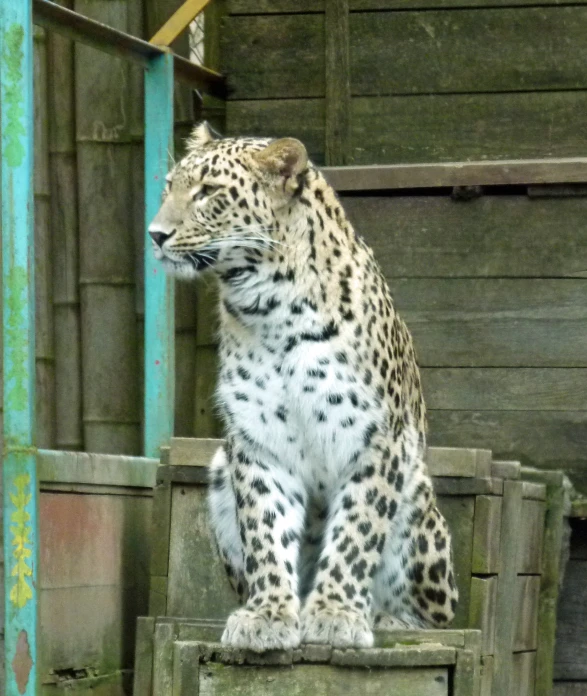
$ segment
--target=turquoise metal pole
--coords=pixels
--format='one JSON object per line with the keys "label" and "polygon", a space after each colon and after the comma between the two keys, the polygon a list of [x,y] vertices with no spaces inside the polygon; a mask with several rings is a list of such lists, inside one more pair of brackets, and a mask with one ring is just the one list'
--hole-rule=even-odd
{"label": "turquoise metal pole", "polygon": [[[153,257],[151,240],[145,229],[145,371],[144,456],[158,458],[160,446],[169,442],[173,432],[174,385],[174,293],[173,280],[165,275],[162,266]],[[151,59],[145,74],[145,214],[146,229],[159,208],[166,175],[171,165],[173,147],[173,55],[166,54]]]}
{"label": "turquoise metal pole", "polygon": [[31,0],[0,0],[0,115],[2,130],[2,196],[3,366],[4,447],[3,458],[3,502],[5,581],[5,644],[6,696],[32,696],[37,693],[37,616],[39,552],[38,545],[38,491],[34,442],[35,371],[34,279],[33,178],[33,57]]}

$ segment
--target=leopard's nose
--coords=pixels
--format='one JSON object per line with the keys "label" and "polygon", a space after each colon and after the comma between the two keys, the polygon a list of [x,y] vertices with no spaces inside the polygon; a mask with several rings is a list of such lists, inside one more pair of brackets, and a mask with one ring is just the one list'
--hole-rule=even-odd
{"label": "leopard's nose", "polygon": [[166,233],[159,230],[149,230],[149,234],[155,243],[161,248],[167,239],[173,235]]}

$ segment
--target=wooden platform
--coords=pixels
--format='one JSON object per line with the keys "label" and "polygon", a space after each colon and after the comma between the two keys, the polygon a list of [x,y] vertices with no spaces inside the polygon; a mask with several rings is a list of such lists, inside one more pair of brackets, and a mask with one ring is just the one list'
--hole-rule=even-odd
{"label": "wooden platform", "polygon": [[240,696],[297,696],[313,694],[317,696],[344,696],[351,694],[374,696],[469,696],[481,696],[481,676],[479,655],[481,635],[479,631],[401,631],[378,633],[376,646],[370,649],[352,650],[338,650],[325,646],[309,645],[293,651],[275,651],[262,654],[225,648],[218,642],[223,625],[218,622],[203,622],[175,619],[146,618],[139,619],[135,668],[134,696],[193,696],[198,693],[210,696],[234,694]]}
{"label": "wooden platform", "polygon": [[[483,666],[483,696],[547,696],[551,689],[556,607],[563,514],[562,474],[524,469],[517,462],[494,461],[488,449],[429,448],[427,459],[441,510],[447,519],[453,538],[456,579],[460,594],[454,629],[480,629],[480,655]],[[151,617],[189,617],[221,625],[238,603],[214,549],[207,518],[207,465],[222,440],[175,438],[169,450],[164,450],[155,490],[153,527],[159,531],[153,541],[149,611]]]}

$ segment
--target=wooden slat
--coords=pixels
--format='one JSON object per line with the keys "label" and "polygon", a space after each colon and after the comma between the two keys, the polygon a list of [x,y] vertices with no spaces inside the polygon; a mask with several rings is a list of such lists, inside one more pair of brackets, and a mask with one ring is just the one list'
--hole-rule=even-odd
{"label": "wooden slat", "polygon": [[540,577],[535,575],[518,575],[514,598],[514,605],[517,615],[514,642],[514,652],[536,650],[537,646],[538,618],[538,611],[540,587]]}
{"label": "wooden slat", "polygon": [[587,446],[587,432],[585,426],[585,413],[581,411],[508,411],[443,411],[431,410],[429,414],[429,441],[431,445],[438,444],[464,447],[473,443],[479,446],[493,447],[495,457],[520,460],[528,464],[545,469],[563,468],[579,491],[587,493],[587,473],[585,469],[585,453]]}
{"label": "wooden slat", "polygon": [[232,609],[237,606],[237,598],[230,585],[222,562],[213,548],[206,504],[207,489],[202,486],[173,486],[171,510],[172,509],[167,597],[167,614],[171,616],[195,616],[205,619],[224,619]]}
{"label": "wooden slat", "polygon": [[541,368],[425,368],[421,370],[424,391],[428,407],[432,409],[445,410],[481,410],[550,411],[587,410],[587,369]]}
{"label": "wooden slat", "polygon": [[587,288],[582,280],[436,279],[396,279],[390,283],[396,306],[412,332],[420,362],[423,366],[446,367],[504,366],[579,367],[587,366]]}
{"label": "wooden slat", "polygon": [[500,569],[500,545],[502,502],[501,496],[477,496],[475,502],[475,519],[473,533],[472,572],[476,574],[485,574],[498,573]]}
{"label": "wooden slat", "polygon": [[501,559],[496,604],[496,619],[494,676],[493,680],[494,688],[498,694],[507,694],[512,682],[513,674],[512,650],[515,633],[515,617],[512,611],[512,599],[514,595],[517,581],[517,556],[519,545],[518,529],[523,519],[522,514],[522,483],[515,481],[505,481],[502,508],[503,513],[500,552]]}
{"label": "wooden slat", "polygon": [[513,680],[511,693],[517,696],[534,696],[535,692],[536,656],[536,652],[522,652],[514,654],[513,659]]}
{"label": "wooden slat", "polygon": [[[579,116],[587,107],[587,91],[539,92],[516,94],[444,95],[405,97],[359,97],[351,100],[351,162],[356,165],[402,163],[442,162],[547,158],[572,158],[587,151],[587,139]],[[318,164],[324,164],[324,99],[272,99],[271,100],[231,101],[227,102],[227,130],[232,134],[254,134],[274,137],[288,135],[299,138],[308,145],[311,158]],[[553,183],[552,173],[544,180],[539,167],[538,182]],[[533,183],[526,170],[523,183]],[[582,163],[583,172],[574,181],[586,181]],[[509,183],[521,183],[518,175]],[[507,183],[507,178],[503,175],[498,183]],[[439,179],[434,171],[433,183]],[[477,183],[464,179],[463,183]]]}
{"label": "wooden slat", "polygon": [[521,574],[540,574],[542,570],[542,554],[546,508],[544,502],[524,499],[522,503],[522,522],[517,531],[519,544],[517,554],[517,572]]}
{"label": "wooden slat", "polygon": [[[447,521],[451,533],[454,552],[454,569],[455,579],[459,592],[459,601],[452,627],[457,628],[469,628],[468,622],[470,599],[470,594],[473,527],[474,515],[474,496],[443,495],[439,493],[438,498],[438,506]],[[471,479],[462,479],[462,481],[471,481]]]}
{"label": "wooden slat", "polygon": [[494,651],[497,586],[498,580],[497,576],[491,576],[487,577],[471,577],[471,593],[469,613],[469,627],[481,629],[482,634],[481,651],[482,655],[492,655]]}
{"label": "wooden slat", "polygon": [[587,148],[587,132],[581,131],[578,114],[587,107],[587,91],[571,91],[567,92],[536,92],[501,94],[443,95],[404,97],[356,97],[351,102],[351,163],[358,164],[437,162],[474,160],[525,159],[548,157],[573,157],[583,154]]}
{"label": "wooden slat", "polygon": [[154,618],[150,617],[138,617],[137,622],[134,669],[133,690],[133,696],[143,696],[151,693],[152,684],[153,650],[154,627],[155,625]]}
{"label": "wooden slat", "polygon": [[[484,8],[452,12],[428,10],[423,11],[354,13],[350,20],[351,88],[352,95],[363,96],[370,95],[466,93],[557,90],[585,88],[587,84],[582,66],[587,56],[587,47],[584,36],[587,25],[587,7],[519,7],[495,9]],[[548,35],[549,42],[536,41],[534,37]]]}
{"label": "wooden slat", "polygon": [[349,119],[351,88],[350,83],[349,28],[348,0],[325,0],[324,31],[325,66],[325,162],[330,165],[343,165],[347,163],[349,143],[350,125]]}
{"label": "wooden slat", "polygon": [[[377,260],[387,278],[404,277],[587,277],[587,239],[576,232],[587,214],[587,198],[563,198],[556,201],[531,199],[524,195],[485,196],[466,202],[453,201],[449,196],[411,195],[374,195],[371,191],[369,195],[343,195],[342,204],[355,229],[373,248]],[[445,175],[456,183],[456,177],[468,178],[476,168],[479,180],[489,180],[498,173],[500,163],[463,163],[452,165],[382,166],[380,179],[374,175],[371,168],[327,168],[323,170],[327,178],[338,187],[350,186],[385,185],[386,177],[396,171],[398,184],[414,182],[422,175],[421,184],[427,179],[427,171],[437,169],[441,179]],[[564,176],[566,165],[552,161],[550,165],[553,177]],[[517,162],[512,166],[522,168],[526,163],[528,176],[534,176],[538,170],[529,163]],[[583,176],[587,178],[587,158],[583,163]]]}
{"label": "wooden slat", "polygon": [[587,562],[580,560],[571,560],[566,567],[563,586],[558,606],[557,629],[555,649],[555,656],[554,679],[559,680],[582,680],[587,681],[587,663],[584,658],[587,653],[587,634],[585,627],[587,620],[587,584],[585,580],[587,569]]}
{"label": "wooden slat", "polygon": [[[508,7],[512,5],[512,0],[349,0],[350,11],[365,11],[398,9],[403,10],[413,8],[456,8],[481,6],[486,7]],[[228,0],[228,9],[231,14],[272,14],[322,12],[324,8],[324,0]],[[586,4],[585,0],[516,0],[515,4],[519,6],[528,5],[579,5]]]}
{"label": "wooden slat", "polygon": [[173,42],[188,26],[194,19],[206,6],[210,0],[186,0],[155,34],[150,40],[150,43],[155,45],[169,47]]}

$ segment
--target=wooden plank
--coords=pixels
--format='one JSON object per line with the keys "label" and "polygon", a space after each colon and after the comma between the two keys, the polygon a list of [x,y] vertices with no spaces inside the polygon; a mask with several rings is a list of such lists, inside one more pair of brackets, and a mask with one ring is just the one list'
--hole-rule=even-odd
{"label": "wooden plank", "polygon": [[501,478],[518,480],[521,476],[521,466],[519,462],[513,461],[492,461],[492,476]]}
{"label": "wooden plank", "polygon": [[514,598],[514,609],[516,613],[516,626],[514,640],[514,652],[533,651],[537,649],[538,614],[540,587],[540,576],[518,575]]}
{"label": "wooden plank", "polygon": [[[326,53],[325,30],[325,14],[303,15],[291,14],[283,16],[230,16],[226,18],[221,39],[221,72],[228,76],[229,100],[324,97],[325,91],[327,61],[334,61],[327,66],[329,71],[346,66],[346,75],[341,77],[345,94],[350,99],[348,67],[348,45],[337,50],[333,43],[330,51]],[[338,31],[345,24],[344,17],[336,15],[336,8],[332,7],[332,18]],[[335,33],[331,38],[333,42],[338,37]]]}
{"label": "wooden plank", "polygon": [[206,6],[210,0],[186,0],[155,34],[150,40],[150,43],[155,45],[169,47],[173,42],[188,26],[195,18]]}
{"label": "wooden plank", "polygon": [[477,696],[479,692],[480,684],[478,671],[477,667],[479,663],[479,656],[472,651],[468,650],[462,650],[457,652],[457,662],[455,668],[453,679],[453,686],[454,696]]}
{"label": "wooden plank", "polygon": [[198,643],[179,641],[175,641],[173,647],[173,689],[170,696],[184,696],[199,694],[199,676],[200,670],[199,657],[200,659]]}
{"label": "wooden plank", "polygon": [[[454,14],[442,10],[347,13],[348,3],[338,3],[341,21],[329,26],[329,0],[324,3],[325,14],[241,15],[228,17],[225,26],[222,71],[229,75],[233,99],[316,97],[328,96],[329,55],[338,56],[331,67],[343,82],[346,96],[363,96],[453,94],[581,89],[587,86],[582,69],[587,53],[583,38],[587,22],[587,9],[583,7],[527,7],[462,10]],[[553,37],[552,47],[529,38],[546,32]],[[326,49],[326,80],[316,57]],[[291,70],[292,48],[298,61],[296,69]],[[331,38],[336,41],[335,54],[328,47]],[[250,44],[256,48],[253,52],[245,50]],[[266,55],[272,55],[272,61],[263,60]]]}
{"label": "wooden plank", "polygon": [[469,615],[469,627],[481,629],[481,655],[493,655],[495,648],[495,628],[496,612],[497,590],[498,580],[497,576],[492,576],[488,577],[471,577],[471,593]]}
{"label": "wooden plank", "polygon": [[165,616],[167,611],[167,596],[168,580],[167,576],[160,576],[150,575],[149,597],[148,612],[151,617],[156,617]]}
{"label": "wooden plank", "polygon": [[153,508],[153,529],[158,530],[158,533],[153,535],[153,542],[151,556],[150,570],[151,576],[160,576],[165,577],[168,575],[169,553],[169,540],[171,520],[171,485],[168,483],[158,483],[154,489]]}
{"label": "wooden plank", "polygon": [[430,643],[459,648],[465,648],[465,631],[454,629],[400,629],[393,631],[375,631],[375,647],[382,648],[388,648],[393,647],[399,644]]}
{"label": "wooden plank", "polygon": [[[526,159],[549,157],[574,157],[585,152],[587,145],[587,133],[581,131],[578,114],[587,107],[587,91],[558,92],[552,91],[499,94],[439,95],[404,97],[356,97],[351,102],[351,154],[348,162],[355,164],[367,164],[465,161],[470,160]],[[295,107],[293,102],[286,111],[290,113]],[[287,120],[280,122],[280,129],[284,129]]]}
{"label": "wooden plank", "polygon": [[477,450],[461,448],[453,448],[435,447],[433,448],[428,448],[426,458],[428,470],[431,476],[440,477],[444,476],[453,477],[462,477],[471,478],[476,476],[477,472]]}
{"label": "wooden plank", "polygon": [[511,693],[516,694],[516,696],[534,696],[535,692],[536,656],[536,652],[522,652],[513,655],[513,676],[512,689]]}
{"label": "wooden plank", "polygon": [[[586,159],[582,157],[551,158],[544,159],[529,159],[519,158],[514,160],[500,159],[489,161],[422,162],[402,164],[362,164],[343,167],[323,167],[323,173],[334,188],[342,192],[369,191],[476,185],[480,186],[533,184],[537,186],[550,183],[563,182],[583,182],[585,178]],[[276,114],[280,113],[280,109],[275,109]]]}
{"label": "wooden plank", "polygon": [[481,679],[481,696],[493,696],[493,690],[492,686],[493,680],[494,666],[493,668],[494,659],[492,655],[482,656]]}
{"label": "wooden plank", "polygon": [[585,681],[571,682],[562,681],[553,683],[553,690],[552,692],[553,696],[587,696],[587,684]]}
{"label": "wooden plank", "polygon": [[[272,99],[267,101],[255,100],[251,101],[229,100],[226,105],[226,135],[262,135],[266,137],[282,137],[286,135],[297,138],[305,144],[310,158],[318,164],[324,164],[324,134],[325,114],[324,99]],[[290,69],[298,70],[297,60]],[[292,60],[297,54],[298,46],[295,52],[291,52]],[[315,60],[320,60],[319,56],[315,56]]]}
{"label": "wooden plank", "polygon": [[546,507],[544,502],[524,499],[521,506],[521,512],[522,516],[521,523],[517,530],[519,544],[517,554],[517,572],[523,574],[540,574],[542,569],[542,555]]}
{"label": "wooden plank", "polygon": [[175,437],[171,439],[170,457],[169,462],[171,466],[188,466],[205,467],[209,465],[212,458],[216,452],[225,442],[219,439],[197,438],[179,438]]}
{"label": "wooden plank", "polygon": [[[586,84],[582,66],[587,56],[584,34],[587,27],[587,8],[579,6],[567,7],[518,7],[494,9],[484,8],[449,12],[438,10],[352,13],[350,21],[351,87],[353,95],[428,94],[557,90],[584,88]],[[553,46],[532,40],[546,33],[553,39]]]}
{"label": "wooden plank", "polygon": [[[511,0],[437,0],[433,3],[429,0],[349,0],[350,11],[365,11],[399,9],[439,7],[448,8],[475,7],[475,6],[492,7],[511,6]],[[229,0],[228,9],[231,14],[271,14],[321,12],[324,7],[324,0]],[[532,0],[516,0],[516,5],[532,5],[585,4],[585,0]]]}
{"label": "wooden plank", "polygon": [[170,696],[172,693],[173,677],[173,648],[174,628],[172,624],[156,622],[154,634],[153,682],[153,689],[152,696]]}
{"label": "wooden plank", "polygon": [[156,469],[158,464],[157,460],[140,457],[129,457],[121,455],[112,455],[44,450],[40,450],[38,463],[40,485],[52,482],[112,486],[137,487],[151,489],[155,484]]}
{"label": "wooden plank", "polygon": [[[308,693],[318,693],[324,696],[337,696],[341,694],[376,694],[392,692],[398,696],[448,696],[448,669],[441,667],[433,667],[417,669],[404,668],[390,669],[350,669],[333,665],[298,665],[288,668],[288,679],[284,679],[284,666],[273,666],[223,665],[209,661],[200,668],[200,696],[219,696],[223,694],[237,694],[241,696],[255,696],[260,693],[269,696],[291,696]],[[192,692],[187,692],[179,696],[189,696]]]}
{"label": "wooden plank", "polygon": [[171,616],[194,616],[205,619],[225,619],[230,611],[238,605],[236,595],[231,588],[223,565],[213,545],[209,523],[206,500],[207,490],[202,486],[174,486],[172,493],[172,511],[168,579],[167,614]]}
{"label": "wooden plank", "polygon": [[523,497],[526,499],[538,501],[546,501],[546,488],[543,484],[535,482],[524,481]]}
{"label": "wooden plank", "polygon": [[452,538],[455,581],[459,591],[459,600],[452,628],[469,628],[469,617],[471,570],[474,511],[474,496],[438,495],[438,507],[446,519]]}
{"label": "wooden plank", "polygon": [[427,396],[427,406],[432,409],[461,410],[513,410],[528,411],[541,410],[548,411],[587,410],[587,369],[509,368],[461,368],[447,369],[425,368],[421,370],[424,392]]}
{"label": "wooden plank", "polygon": [[496,694],[507,694],[514,677],[514,668],[512,660],[512,652],[515,633],[515,617],[512,610],[512,599],[514,595],[517,581],[517,555],[519,551],[519,537],[518,532],[523,519],[522,514],[522,483],[518,481],[505,481],[502,508],[502,523],[500,555],[502,560],[498,584],[496,607],[496,619],[493,686]]}
{"label": "wooden plank", "polygon": [[584,658],[587,653],[587,633],[585,629],[587,618],[587,584],[585,580],[587,569],[587,562],[580,560],[570,560],[566,567],[563,586],[559,597],[555,649],[554,680],[587,680],[587,663]]}
{"label": "wooden plank", "polygon": [[515,459],[543,469],[561,468],[568,474],[578,491],[587,493],[587,472],[585,468],[585,449],[587,445],[587,433],[585,427],[585,413],[581,411],[526,412],[518,411],[439,411],[433,410],[428,412],[430,428],[429,443],[464,447],[472,445],[491,447],[498,458]]}
{"label": "wooden plank", "polygon": [[425,367],[522,367],[530,365],[537,367],[587,367],[587,286],[582,280],[484,279],[434,279],[395,279],[390,283],[396,306],[412,332],[421,365]]}
{"label": "wooden plank", "polygon": [[152,687],[153,649],[153,643],[155,622],[152,617],[138,617],[137,622],[135,649],[134,674],[133,685],[133,696],[150,696]]}
{"label": "wooden plank", "polygon": [[582,497],[572,501],[570,517],[583,519],[587,518],[587,498]]}
{"label": "wooden plank", "polygon": [[372,648],[367,650],[359,649],[332,649],[331,664],[349,667],[383,667],[387,668],[406,667],[425,667],[455,664],[457,654],[463,651],[456,651],[454,647],[426,643],[419,645],[406,645],[394,648]]}
{"label": "wooden plank", "polygon": [[475,512],[473,536],[472,572],[478,574],[491,574],[500,572],[500,546],[502,503],[501,496],[477,496],[475,502]]}
{"label": "wooden plank", "polygon": [[460,496],[483,495],[501,495],[503,488],[503,482],[499,479],[492,478],[434,477],[433,480],[434,488],[438,496]]}
{"label": "wooden plank", "polygon": [[325,71],[325,160],[328,165],[343,165],[347,163],[349,148],[350,124],[349,119],[351,90],[350,79],[349,18],[348,0],[325,0],[324,29]]}

